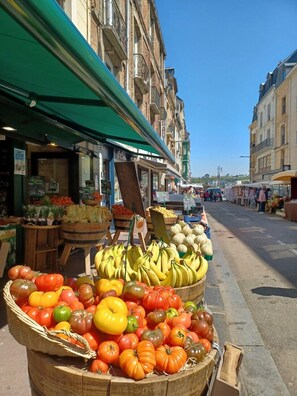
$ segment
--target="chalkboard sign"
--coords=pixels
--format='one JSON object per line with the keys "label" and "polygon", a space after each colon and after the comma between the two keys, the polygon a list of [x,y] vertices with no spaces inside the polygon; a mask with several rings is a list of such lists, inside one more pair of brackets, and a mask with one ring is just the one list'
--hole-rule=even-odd
{"label": "chalkboard sign", "polygon": [[41,198],[45,196],[46,192],[45,187],[45,178],[42,176],[29,176],[28,179],[28,193],[29,197]]}
{"label": "chalkboard sign", "polygon": [[136,164],[131,161],[126,161],[124,162],[115,162],[115,167],[119,184],[124,206],[132,210],[136,213],[145,219],[145,211],[141,195],[139,181],[137,175],[136,168]]}

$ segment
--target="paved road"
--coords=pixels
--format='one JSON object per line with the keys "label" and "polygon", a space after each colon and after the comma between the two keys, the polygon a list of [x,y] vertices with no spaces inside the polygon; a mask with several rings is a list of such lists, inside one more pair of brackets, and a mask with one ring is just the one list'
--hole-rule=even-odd
{"label": "paved road", "polygon": [[215,257],[214,264],[226,315],[226,320],[232,342],[244,347],[244,357],[241,371],[244,376],[245,384],[248,395],[265,395],[270,396],[297,395],[297,307],[296,303],[297,293],[297,223],[287,221],[277,215],[260,215],[254,210],[226,202],[206,203],[206,209],[211,226],[212,238],[215,248]]}

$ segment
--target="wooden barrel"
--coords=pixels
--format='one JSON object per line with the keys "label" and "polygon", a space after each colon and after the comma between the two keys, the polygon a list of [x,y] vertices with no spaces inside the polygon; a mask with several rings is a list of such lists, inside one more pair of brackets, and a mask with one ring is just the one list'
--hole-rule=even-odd
{"label": "wooden barrel", "polygon": [[113,214],[113,218],[115,230],[123,231],[124,232],[130,232],[131,222],[133,215],[123,215]]}
{"label": "wooden barrel", "polygon": [[62,223],[62,229],[64,237],[64,242],[67,244],[74,245],[78,247],[86,247],[101,244],[105,241],[110,224],[106,221],[101,223]]}
{"label": "wooden barrel", "polygon": [[[136,381],[123,376],[117,368],[112,368],[112,374],[97,374],[86,371],[87,363],[84,363],[83,359],[54,357],[27,349],[28,370],[32,393],[33,396],[93,396],[97,395],[104,396],[133,396],[141,394],[153,396],[178,396],[182,395],[187,396],[201,396],[206,394],[215,363],[217,353],[217,349],[212,349],[204,360],[191,368],[179,373],[171,375],[159,375],[153,374],[142,380]],[[215,341],[218,343],[217,333],[215,331]]]}
{"label": "wooden barrel", "polygon": [[187,301],[193,301],[197,304],[199,304],[203,302],[205,291],[205,286],[206,276],[204,276],[200,281],[192,285],[178,288],[175,288],[176,293],[181,297],[182,301],[186,302]]}

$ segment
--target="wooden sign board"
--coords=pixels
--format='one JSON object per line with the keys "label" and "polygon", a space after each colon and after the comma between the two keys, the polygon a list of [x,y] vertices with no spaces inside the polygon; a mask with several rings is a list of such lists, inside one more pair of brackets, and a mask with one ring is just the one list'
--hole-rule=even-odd
{"label": "wooden sign board", "polygon": [[169,238],[167,232],[165,221],[164,217],[162,213],[151,208],[149,209],[154,231],[154,233],[155,237],[162,240],[163,241],[168,244],[170,243]]}
{"label": "wooden sign board", "polygon": [[115,167],[120,189],[123,201],[124,206],[132,210],[137,214],[144,218],[146,217],[143,202],[141,195],[139,182],[136,170],[136,164],[132,161],[127,161],[123,162],[115,162]]}

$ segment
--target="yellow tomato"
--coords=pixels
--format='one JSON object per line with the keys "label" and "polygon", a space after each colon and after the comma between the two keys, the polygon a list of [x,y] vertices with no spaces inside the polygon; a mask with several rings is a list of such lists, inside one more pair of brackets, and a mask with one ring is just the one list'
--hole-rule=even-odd
{"label": "yellow tomato", "polygon": [[97,281],[95,285],[97,293],[99,295],[111,290],[115,290],[117,294],[117,296],[120,296],[122,293],[123,288],[123,284],[121,281],[114,279],[111,280],[102,278],[101,279]]}
{"label": "yellow tomato", "polygon": [[66,321],[62,321],[58,323],[54,328],[54,330],[63,330],[70,331],[71,329],[70,323]]}
{"label": "yellow tomato", "polygon": [[32,293],[31,294],[28,301],[30,306],[33,307],[46,308],[50,308],[54,307],[57,303],[58,302],[59,294],[56,292],[46,292],[36,291]]}
{"label": "yellow tomato", "polygon": [[128,310],[125,302],[119,298],[110,296],[103,299],[98,305],[93,320],[96,328],[105,333],[113,335],[118,335],[122,333],[126,329],[128,321],[127,318]]}

